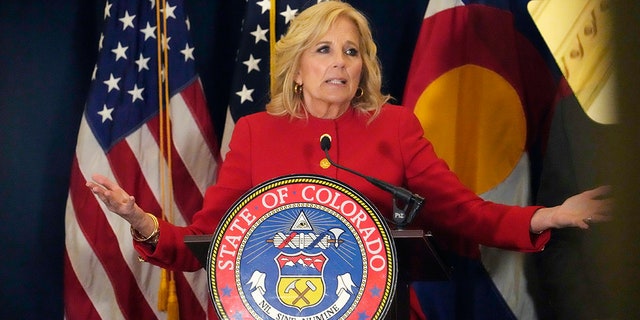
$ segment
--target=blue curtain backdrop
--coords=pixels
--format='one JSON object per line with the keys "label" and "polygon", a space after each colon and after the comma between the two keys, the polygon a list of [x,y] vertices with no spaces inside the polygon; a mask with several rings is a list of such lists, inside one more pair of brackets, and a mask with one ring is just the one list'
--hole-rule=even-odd
{"label": "blue curtain backdrop", "polygon": [[[0,267],[0,319],[61,319],[63,315],[63,277],[64,221],[70,166],[75,149],[78,128],[95,62],[105,3],[101,0],[7,0],[0,2],[0,242],[2,249]],[[190,16],[198,66],[213,121],[221,139],[230,91],[229,87],[245,1],[186,0],[186,8]],[[397,98],[399,103],[421,21],[428,1],[416,0],[400,2],[359,0],[350,2],[369,16],[379,48],[379,56],[383,66],[384,91]]]}

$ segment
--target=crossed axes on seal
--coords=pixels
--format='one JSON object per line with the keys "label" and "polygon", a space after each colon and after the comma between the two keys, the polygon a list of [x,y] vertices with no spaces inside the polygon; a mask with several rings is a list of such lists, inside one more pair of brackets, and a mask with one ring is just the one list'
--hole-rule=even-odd
{"label": "crossed axes on seal", "polygon": [[306,287],[305,289],[301,291],[296,288],[296,283],[301,279],[297,279],[292,282],[285,288],[284,293],[289,293],[290,291],[294,291],[297,295],[297,297],[291,302],[294,306],[298,301],[302,300],[308,304],[310,304],[310,302],[305,296],[305,294],[311,290],[316,292],[317,288],[312,282],[308,280],[305,283]]}

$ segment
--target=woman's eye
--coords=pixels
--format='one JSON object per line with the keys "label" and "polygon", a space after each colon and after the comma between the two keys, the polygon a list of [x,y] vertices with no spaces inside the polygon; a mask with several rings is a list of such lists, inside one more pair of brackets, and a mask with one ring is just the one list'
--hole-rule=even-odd
{"label": "woman's eye", "polygon": [[354,48],[350,49],[348,49],[345,51],[345,55],[346,54],[350,56],[357,56],[358,54],[358,50]]}
{"label": "woman's eye", "polygon": [[322,53],[326,53],[330,52],[330,47],[328,46],[322,46],[317,49],[317,52]]}

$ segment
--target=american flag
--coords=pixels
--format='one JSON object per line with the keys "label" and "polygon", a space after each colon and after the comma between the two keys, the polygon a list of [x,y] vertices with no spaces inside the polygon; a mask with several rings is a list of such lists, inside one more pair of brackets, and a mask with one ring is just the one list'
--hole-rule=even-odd
{"label": "american flag", "polygon": [[[321,1],[279,0],[248,0],[242,28],[242,35],[235,66],[230,99],[230,112],[234,122],[242,116],[264,110],[266,104],[269,100],[270,54],[270,43],[271,31],[270,14],[275,18],[275,31],[274,35],[276,41],[285,33],[289,23],[296,15],[309,6]],[[275,5],[276,10],[271,14],[271,5]]]}
{"label": "american flag", "polygon": [[[100,37],[98,60],[93,72],[90,89],[80,127],[72,169],[66,210],[65,299],[65,316],[69,319],[144,319],[167,318],[157,305],[161,268],[140,261],[133,247],[128,223],[106,208],[85,185],[93,173],[100,173],[114,180],[135,197],[139,206],[159,218],[163,216],[177,225],[186,225],[200,207],[205,188],[214,182],[219,162],[219,150],[199,78],[195,71],[194,46],[189,37],[189,23],[181,0],[156,1],[152,0],[107,0],[104,10],[104,30]],[[200,271],[192,273],[174,273],[181,319],[206,319],[208,299],[206,273]],[[160,104],[167,105],[167,96],[169,107],[160,112]],[[170,114],[170,120],[162,121],[164,114]],[[159,76],[158,69],[166,72],[168,76]]]}

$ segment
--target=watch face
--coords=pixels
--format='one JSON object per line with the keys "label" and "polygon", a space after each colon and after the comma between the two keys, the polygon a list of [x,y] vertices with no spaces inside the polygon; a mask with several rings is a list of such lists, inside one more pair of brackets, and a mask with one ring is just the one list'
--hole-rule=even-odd
{"label": "watch face", "polygon": [[395,250],[389,230],[378,211],[367,199],[351,188],[333,179],[312,175],[293,175],[270,180],[250,190],[231,207],[217,229],[210,244],[207,267],[211,297],[218,315],[223,319],[314,319],[383,318],[389,308],[395,291],[396,279],[396,263]]}

